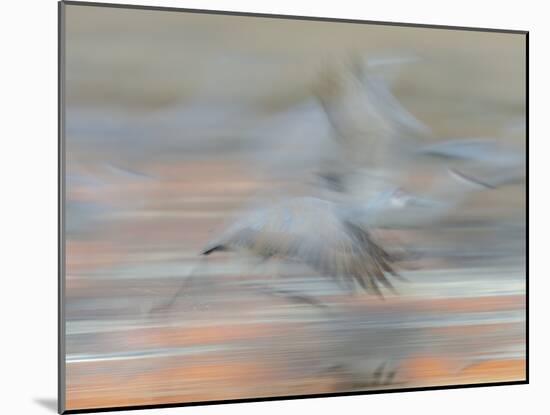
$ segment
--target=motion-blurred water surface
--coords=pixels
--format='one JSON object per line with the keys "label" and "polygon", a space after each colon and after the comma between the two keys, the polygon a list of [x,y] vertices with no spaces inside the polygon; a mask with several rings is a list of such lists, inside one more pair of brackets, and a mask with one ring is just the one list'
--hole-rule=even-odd
{"label": "motion-blurred water surface", "polygon": [[[206,257],[199,255],[205,246],[246,210],[289,196],[312,194],[320,186],[318,172],[337,167],[344,177],[352,163],[344,162],[326,114],[313,104],[312,91],[326,67],[339,69],[352,56],[366,57],[402,105],[432,131],[417,140],[423,147],[448,140],[489,138],[522,160],[525,149],[525,43],[522,35],[511,34],[180,13],[70,5],[66,10],[66,329],[67,409],[72,409],[275,396],[388,388],[520,380],[525,378],[525,183],[521,178],[469,194],[453,205],[453,212],[437,223],[397,225],[375,230],[380,237],[398,241],[421,255],[399,271],[407,281],[393,283],[398,294],[351,293],[329,277],[297,261],[262,260],[237,252],[219,252]],[[432,180],[437,161],[417,162],[407,177],[408,190],[425,187]],[[459,164],[460,176],[479,178],[473,164]],[[187,281],[191,281],[169,308],[157,309]],[[332,201],[343,197],[341,192],[325,187],[321,193]],[[357,164],[372,147],[351,150]],[[386,167],[395,172],[403,166],[392,163]]]}

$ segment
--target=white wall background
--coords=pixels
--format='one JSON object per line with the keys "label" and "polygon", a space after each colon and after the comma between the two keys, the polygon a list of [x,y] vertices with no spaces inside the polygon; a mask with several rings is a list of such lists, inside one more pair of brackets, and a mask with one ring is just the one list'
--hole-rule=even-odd
{"label": "white wall background", "polygon": [[[0,29],[1,59],[1,125],[0,180],[2,247],[2,297],[0,315],[2,319],[0,348],[2,389],[0,408],[1,413],[52,414],[56,396],[57,218],[57,103],[57,6],[55,0],[13,0],[2,4]],[[498,414],[547,413],[547,396],[550,392],[549,353],[548,302],[545,298],[550,287],[545,267],[545,245],[550,197],[543,187],[550,173],[544,166],[550,165],[547,104],[549,64],[547,11],[542,1],[463,0],[451,2],[432,0],[391,0],[364,2],[341,0],[322,3],[314,0],[182,0],[162,1],[126,0],[138,4],[284,14],[530,30],[531,55],[530,64],[531,150],[530,165],[531,331],[531,385],[334,398],[156,410],[139,412],[145,414],[272,414],[300,412],[362,414],[376,413],[471,414],[494,413]]]}

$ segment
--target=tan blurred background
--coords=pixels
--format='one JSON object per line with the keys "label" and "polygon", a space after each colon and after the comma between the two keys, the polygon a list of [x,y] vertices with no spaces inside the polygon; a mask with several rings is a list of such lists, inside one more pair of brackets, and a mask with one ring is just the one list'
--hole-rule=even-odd
{"label": "tan blurred background", "polygon": [[[66,200],[67,288],[67,409],[274,396],[400,387],[519,380],[525,377],[525,254],[524,249],[525,187],[519,186],[496,192],[481,200],[484,216],[494,214],[510,225],[492,240],[480,230],[469,250],[487,250],[486,260],[429,264],[406,275],[412,282],[399,287],[401,295],[384,301],[366,296],[349,297],[307,270],[286,267],[292,285],[306,285],[334,304],[328,312],[243,290],[240,281],[269,278],[271,269],[253,269],[241,259],[225,254],[201,264],[196,254],[219,228],[241,210],[256,193],[274,186],[274,179],[263,168],[264,153],[277,147],[278,134],[255,128],[258,118],[275,116],[307,98],[320,72],[326,65],[353,55],[419,57],[392,75],[392,90],[409,110],[434,130],[434,137],[494,137],[521,149],[525,147],[525,38],[512,34],[212,15],[76,6],[66,7]],[[147,312],[161,298],[176,290],[183,277],[197,271],[208,287],[180,301],[170,313],[152,315]],[[380,386],[372,374],[382,365],[396,373],[393,385]],[[436,244],[456,250],[461,237],[455,231],[440,234]]]}

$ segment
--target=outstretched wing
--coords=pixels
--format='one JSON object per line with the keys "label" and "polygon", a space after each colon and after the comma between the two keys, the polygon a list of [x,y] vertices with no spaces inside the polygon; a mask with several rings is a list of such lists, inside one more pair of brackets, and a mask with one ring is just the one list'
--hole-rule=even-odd
{"label": "outstretched wing", "polygon": [[405,108],[392,93],[389,86],[382,76],[368,69],[365,64],[355,61],[337,71],[328,69],[323,75],[319,84],[315,90],[315,94],[320,102],[333,129],[335,139],[347,150],[351,160],[356,161],[363,166],[369,168],[377,168],[388,163],[389,150],[396,144],[408,139],[431,134],[429,129]]}
{"label": "outstretched wing", "polygon": [[314,91],[332,128],[332,135],[346,161],[344,168],[328,166],[324,166],[328,172],[321,172],[321,177],[333,188],[362,199],[367,199],[374,194],[401,183],[407,175],[411,151],[420,137],[431,136],[431,131],[396,99],[382,72],[373,70],[368,61],[361,61],[357,59],[338,69],[332,68],[326,71]]}

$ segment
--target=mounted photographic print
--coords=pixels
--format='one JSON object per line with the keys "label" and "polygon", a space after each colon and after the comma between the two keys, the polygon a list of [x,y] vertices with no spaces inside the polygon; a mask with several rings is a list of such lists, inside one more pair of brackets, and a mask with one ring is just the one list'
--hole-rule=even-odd
{"label": "mounted photographic print", "polygon": [[132,6],[67,1],[59,3],[60,168],[59,411],[66,413],[419,390],[527,383],[527,32]]}

